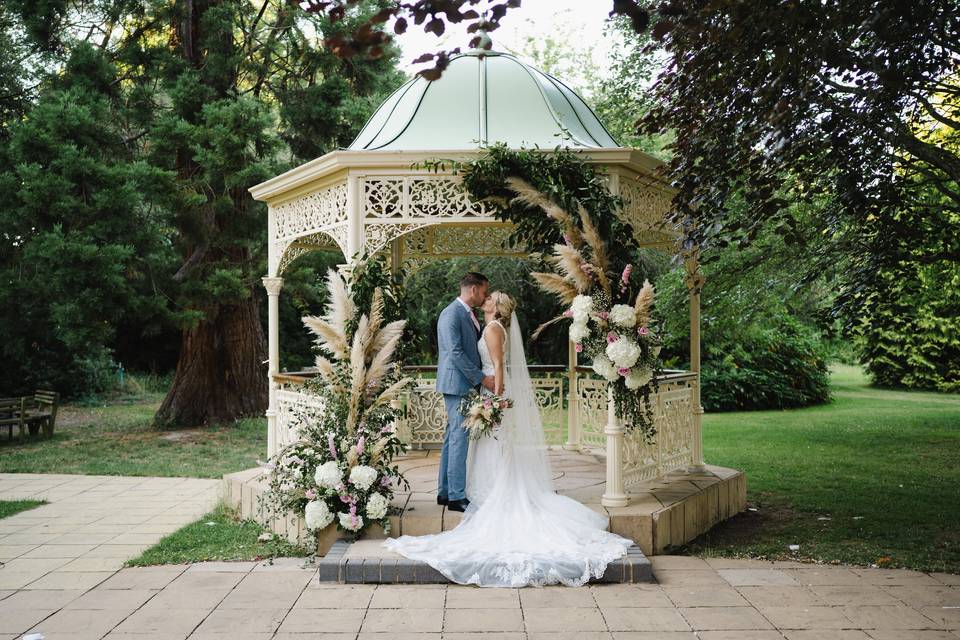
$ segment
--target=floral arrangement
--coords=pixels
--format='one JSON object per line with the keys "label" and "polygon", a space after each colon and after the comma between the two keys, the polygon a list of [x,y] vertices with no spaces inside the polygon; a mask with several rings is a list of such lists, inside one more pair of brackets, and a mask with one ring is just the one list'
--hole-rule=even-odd
{"label": "floral arrangement", "polygon": [[576,214],[571,214],[546,195],[519,178],[506,178],[507,187],[516,195],[512,202],[540,208],[561,228],[563,243],[555,244],[549,260],[556,271],[531,274],[541,288],[557,296],[568,307],[563,314],[538,328],[534,338],[546,326],[561,320],[570,320],[569,335],[578,353],[584,353],[592,359],[593,370],[610,383],[618,414],[630,428],[639,429],[650,438],[655,434],[650,396],[660,366],[658,358],[662,342],[651,325],[651,313],[654,300],[654,287],[645,279],[634,295],[633,265],[627,264],[621,269],[615,270],[602,237],[585,207],[577,204]]}
{"label": "floral arrangement", "polygon": [[513,406],[512,399],[493,394],[482,393],[473,390],[468,394],[462,397],[458,410],[464,417],[463,426],[468,432],[469,438],[475,440],[488,436],[493,435],[502,422],[505,411]]}
{"label": "floral arrangement", "polygon": [[389,507],[394,489],[407,483],[391,460],[406,449],[394,430],[402,408],[401,395],[413,382],[401,375],[400,366],[393,359],[405,327],[405,320],[386,321],[383,292],[388,282],[370,288],[369,313],[361,313],[352,293],[371,283],[357,283],[364,273],[378,273],[374,270],[364,270],[362,262],[353,263],[348,280],[332,269],[327,278],[330,300],[324,316],[302,318],[305,325],[314,334],[321,353],[316,359],[317,376],[303,385],[303,391],[317,397],[316,407],[299,407],[290,426],[299,440],[283,449],[266,464],[271,476],[265,505],[274,513],[302,512],[308,529],[316,533],[332,524],[354,536],[373,524],[379,524],[389,533]]}

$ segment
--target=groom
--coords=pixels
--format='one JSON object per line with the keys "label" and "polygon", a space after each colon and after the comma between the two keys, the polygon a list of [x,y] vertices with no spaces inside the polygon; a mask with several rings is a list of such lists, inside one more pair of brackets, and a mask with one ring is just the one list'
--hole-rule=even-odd
{"label": "groom", "polygon": [[438,321],[439,360],[437,373],[436,390],[443,395],[448,420],[440,463],[437,502],[453,511],[464,512],[469,502],[465,496],[468,435],[462,426],[463,416],[458,412],[461,397],[482,385],[493,391],[495,377],[483,375],[478,349],[481,327],[473,311],[473,307],[481,307],[488,297],[489,281],[484,275],[469,271],[460,281],[460,295],[441,312]]}

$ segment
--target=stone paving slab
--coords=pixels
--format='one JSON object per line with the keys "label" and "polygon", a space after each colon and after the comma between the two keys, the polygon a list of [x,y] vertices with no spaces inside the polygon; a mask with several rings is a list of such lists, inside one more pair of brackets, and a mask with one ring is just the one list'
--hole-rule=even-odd
{"label": "stone paving slab", "polygon": [[[579,588],[486,589],[445,584],[343,584],[320,581],[321,568],[296,557],[268,562],[219,562],[123,569],[88,589],[0,590],[0,639],[21,638],[26,632],[42,632],[46,639],[185,640],[664,640],[960,640],[960,618],[953,614],[960,606],[960,589],[952,575],[891,570],[874,572],[759,561],[738,561],[735,574],[713,568],[703,559],[661,555],[652,559],[659,575],[668,575],[671,583],[625,584],[596,584]],[[849,603],[857,588],[868,594],[867,601],[891,598],[877,605]],[[688,574],[699,574],[696,580],[674,580]],[[852,585],[848,573],[861,579]]]}

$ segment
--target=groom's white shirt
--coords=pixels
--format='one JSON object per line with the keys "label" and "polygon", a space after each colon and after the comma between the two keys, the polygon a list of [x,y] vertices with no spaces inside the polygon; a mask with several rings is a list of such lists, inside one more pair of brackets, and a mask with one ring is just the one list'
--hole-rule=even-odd
{"label": "groom's white shirt", "polygon": [[474,313],[472,308],[461,298],[458,296],[456,299],[465,307],[469,314],[474,324],[478,331],[480,331],[480,327],[479,322]]}

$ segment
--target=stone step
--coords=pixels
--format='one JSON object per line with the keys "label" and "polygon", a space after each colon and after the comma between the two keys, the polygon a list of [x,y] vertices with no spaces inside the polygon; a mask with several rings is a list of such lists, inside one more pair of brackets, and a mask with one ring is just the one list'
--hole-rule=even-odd
{"label": "stone step", "polygon": [[[435,569],[427,564],[405,558],[384,548],[381,540],[360,540],[353,542],[338,540],[331,547],[325,556],[318,560],[320,582],[338,583],[393,584],[427,584],[450,583],[448,579]],[[625,556],[609,564],[602,578],[591,582],[612,583],[654,583],[651,563],[638,546],[634,545],[629,548]]]}

